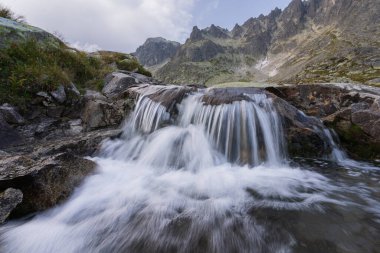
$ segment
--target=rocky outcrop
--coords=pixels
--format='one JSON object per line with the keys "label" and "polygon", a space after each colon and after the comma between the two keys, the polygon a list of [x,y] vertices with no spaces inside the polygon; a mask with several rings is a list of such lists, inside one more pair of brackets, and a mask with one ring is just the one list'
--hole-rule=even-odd
{"label": "rocky outcrop", "polygon": [[95,167],[95,163],[91,161],[67,153],[65,154],[59,154],[47,157],[33,159],[33,156],[25,156],[27,155],[6,157],[1,159],[0,164],[2,168],[0,172],[0,189],[8,188],[10,187],[20,189],[23,194],[22,202],[12,211],[13,215],[17,216],[29,214],[37,211],[41,211],[51,207],[64,200],[71,194],[74,189],[88,174],[92,172]]}
{"label": "rocky outcrop", "polygon": [[270,88],[269,90],[292,104],[309,115],[318,117],[322,119],[326,125],[334,129],[340,137],[343,146],[350,152],[351,156],[362,158],[380,158],[380,108],[379,104],[380,98],[380,89],[366,86],[343,84],[321,84],[319,85],[301,85],[284,87]]}
{"label": "rocky outcrop", "polygon": [[[94,162],[82,157],[94,154],[99,148],[102,141],[108,138],[116,136],[121,132],[118,130],[105,130],[78,135],[74,138],[66,138],[48,142],[35,143],[30,145],[20,146],[16,148],[10,149],[0,155],[0,191],[6,191],[0,195],[0,218],[9,216],[7,215],[1,216],[4,213],[10,213],[12,217],[17,217],[43,210],[52,207],[68,198],[76,187],[80,184],[85,177],[94,172],[96,165]],[[11,188],[18,189],[17,192],[7,190]],[[13,202],[13,205],[8,204],[10,198]]]}
{"label": "rocky outcrop", "polygon": [[148,38],[144,44],[138,48],[134,54],[141,64],[147,67],[150,67],[155,65],[159,65],[164,63],[171,59],[177,52],[180,46],[180,43],[172,41],[167,40],[159,37],[160,38]]}

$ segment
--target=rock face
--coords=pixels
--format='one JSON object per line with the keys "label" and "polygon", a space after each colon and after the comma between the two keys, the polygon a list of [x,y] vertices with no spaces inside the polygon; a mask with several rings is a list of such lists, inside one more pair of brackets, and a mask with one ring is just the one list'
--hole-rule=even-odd
{"label": "rock face", "polygon": [[148,38],[144,44],[137,49],[135,53],[133,53],[139,61],[142,64],[147,67],[150,67],[155,65],[159,65],[166,62],[176,54],[180,46],[180,43],[172,41],[169,41],[163,38],[157,37],[159,38]]}
{"label": "rock face", "polygon": [[344,147],[349,151],[352,156],[363,158],[380,158],[380,108],[379,104],[380,98],[380,89],[363,86],[346,84],[321,84],[319,85],[302,85],[283,87],[271,88],[270,91],[281,97],[309,115],[322,118],[326,125],[334,129],[338,134]]}
{"label": "rock face", "polygon": [[356,82],[377,85],[380,74],[380,68],[378,56],[380,52],[378,47],[379,35],[380,7],[377,0],[358,1],[352,0],[293,0],[283,11],[277,8],[268,15],[251,18],[241,25],[236,25],[231,32],[214,25],[201,30],[197,27],[194,27],[188,40],[178,50],[168,63],[157,70],[155,76],[164,82],[181,84],[186,83],[219,84],[218,83],[244,80],[299,83],[312,82]]}

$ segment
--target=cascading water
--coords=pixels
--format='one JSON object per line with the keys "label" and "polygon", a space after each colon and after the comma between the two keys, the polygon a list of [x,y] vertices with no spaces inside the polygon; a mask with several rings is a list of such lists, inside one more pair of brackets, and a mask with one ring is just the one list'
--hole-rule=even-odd
{"label": "cascading water", "polygon": [[229,161],[237,163],[243,163],[257,165],[264,161],[273,164],[280,164],[284,158],[283,155],[284,146],[282,138],[281,125],[279,118],[270,101],[265,94],[257,94],[249,95],[250,101],[236,101],[230,104],[224,104],[216,106],[212,105],[205,105],[201,102],[202,98],[201,93],[197,96],[191,96],[182,103],[180,110],[180,126],[187,126],[191,124],[201,125],[205,131],[210,137],[216,148],[220,150]]}
{"label": "cascading water", "polygon": [[98,172],[86,180],[66,203],[29,220],[9,223],[0,230],[0,251],[8,253],[95,252],[289,252],[377,252],[376,241],[380,232],[379,189],[367,187],[364,181],[370,185],[380,178],[376,171],[362,175],[360,183],[356,183],[357,175],[350,177],[348,181],[335,180],[335,175],[318,173],[318,169],[305,165],[301,168],[289,167],[286,161],[281,122],[269,98],[264,94],[247,95],[248,99],[217,105],[208,104],[202,101],[202,93],[190,94],[179,106],[176,124],[168,126],[170,115],[164,106],[150,99],[151,93],[141,95],[134,111],[126,124],[121,138],[104,142],[100,157],[93,158],[98,164]]}

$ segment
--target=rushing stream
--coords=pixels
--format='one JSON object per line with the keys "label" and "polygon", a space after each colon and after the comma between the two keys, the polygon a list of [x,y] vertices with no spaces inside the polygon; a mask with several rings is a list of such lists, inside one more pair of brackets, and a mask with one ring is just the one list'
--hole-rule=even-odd
{"label": "rushing stream", "polygon": [[169,124],[170,116],[165,107],[142,95],[138,101],[135,110],[125,124],[121,138],[105,141],[100,156],[93,158],[98,164],[97,173],[87,178],[66,203],[25,221],[11,222],[1,229],[1,249],[7,253],[136,252],[152,253],[189,252],[268,252],[306,252],[331,253],[335,252],[370,253],[380,252],[380,169],[374,165],[350,160],[339,148],[329,130],[324,130],[326,136],[333,145],[332,161],[328,159],[317,160],[287,157],[280,118],[274,109],[271,100],[263,94],[250,95],[252,100],[219,105],[204,105],[201,101],[202,94],[191,94],[178,105],[178,118]]}

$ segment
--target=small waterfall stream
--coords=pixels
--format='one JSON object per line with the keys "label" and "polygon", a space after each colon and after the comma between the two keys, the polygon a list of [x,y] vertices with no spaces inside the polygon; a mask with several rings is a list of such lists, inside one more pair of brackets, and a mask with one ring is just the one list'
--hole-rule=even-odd
{"label": "small waterfall stream", "polygon": [[[121,138],[106,141],[99,156],[92,159],[98,163],[97,173],[86,180],[66,203],[38,215],[30,220],[10,223],[0,230],[0,248],[3,253],[26,253],[127,252],[298,252],[317,252],[309,250],[319,245],[318,252],[376,252],[376,239],[380,230],[380,201],[373,189],[364,185],[365,180],[370,185],[380,178],[376,171],[364,175],[359,184],[354,177],[341,181],[333,181],[328,174],[319,173],[322,167],[314,169],[311,164],[294,167],[288,165],[281,120],[268,97],[264,94],[249,95],[250,99],[217,105],[203,103],[201,93],[192,93],[178,105],[178,116],[174,121],[163,105],[150,99],[148,94],[141,95],[134,111],[125,123]],[[357,228],[344,225],[342,221],[358,222]],[[362,242],[367,244],[363,249]],[[323,166],[331,166],[323,162]]]}

